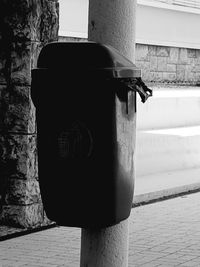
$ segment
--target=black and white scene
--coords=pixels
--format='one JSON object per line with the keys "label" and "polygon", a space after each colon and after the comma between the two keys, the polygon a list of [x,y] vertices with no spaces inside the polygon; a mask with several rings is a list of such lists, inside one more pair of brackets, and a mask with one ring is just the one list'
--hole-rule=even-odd
{"label": "black and white scene", "polygon": [[0,267],[200,267],[200,29],[200,0],[0,0]]}

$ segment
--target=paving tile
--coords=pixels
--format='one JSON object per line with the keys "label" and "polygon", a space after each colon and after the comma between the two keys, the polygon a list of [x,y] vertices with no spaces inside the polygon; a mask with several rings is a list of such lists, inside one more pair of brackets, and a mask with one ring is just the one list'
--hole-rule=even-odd
{"label": "paving tile", "polygon": [[[131,215],[129,220],[130,224],[129,253],[129,267],[165,267],[178,266],[185,267],[200,266],[200,193],[195,193],[183,198],[181,197],[139,207],[132,209]],[[57,227],[39,232],[3,241],[0,242],[0,267],[22,267],[26,266],[33,267],[60,267],[64,266],[75,267],[79,266],[80,252],[80,240],[81,232],[79,228]]]}

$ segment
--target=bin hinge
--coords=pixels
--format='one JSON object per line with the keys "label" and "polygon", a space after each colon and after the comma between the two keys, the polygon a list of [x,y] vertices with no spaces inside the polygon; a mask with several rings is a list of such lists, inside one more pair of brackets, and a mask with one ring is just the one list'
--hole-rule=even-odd
{"label": "bin hinge", "polygon": [[141,98],[141,100],[144,104],[146,102],[148,98],[152,96],[153,94],[151,89],[147,87],[140,77],[136,78],[130,78],[120,79],[120,82],[128,88],[129,90],[138,92]]}

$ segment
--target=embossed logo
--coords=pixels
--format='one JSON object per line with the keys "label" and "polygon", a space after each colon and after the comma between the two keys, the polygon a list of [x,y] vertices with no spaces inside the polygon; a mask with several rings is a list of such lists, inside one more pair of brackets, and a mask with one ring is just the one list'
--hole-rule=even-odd
{"label": "embossed logo", "polygon": [[74,123],[70,129],[67,129],[63,131],[59,134],[58,141],[58,153],[60,158],[71,159],[77,159],[86,158],[90,156],[92,152],[93,146],[93,141],[92,136],[90,131],[84,123],[78,121]]}

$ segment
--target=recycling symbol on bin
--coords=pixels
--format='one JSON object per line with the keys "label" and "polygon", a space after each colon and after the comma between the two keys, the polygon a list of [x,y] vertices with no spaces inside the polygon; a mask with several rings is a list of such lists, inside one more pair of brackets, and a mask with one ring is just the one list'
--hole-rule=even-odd
{"label": "recycling symbol on bin", "polygon": [[67,129],[61,132],[58,137],[58,153],[60,158],[65,159],[77,159],[86,158],[90,156],[92,151],[93,145],[93,141],[92,136],[90,131],[85,124],[82,123],[77,121],[72,125],[70,129]]}

